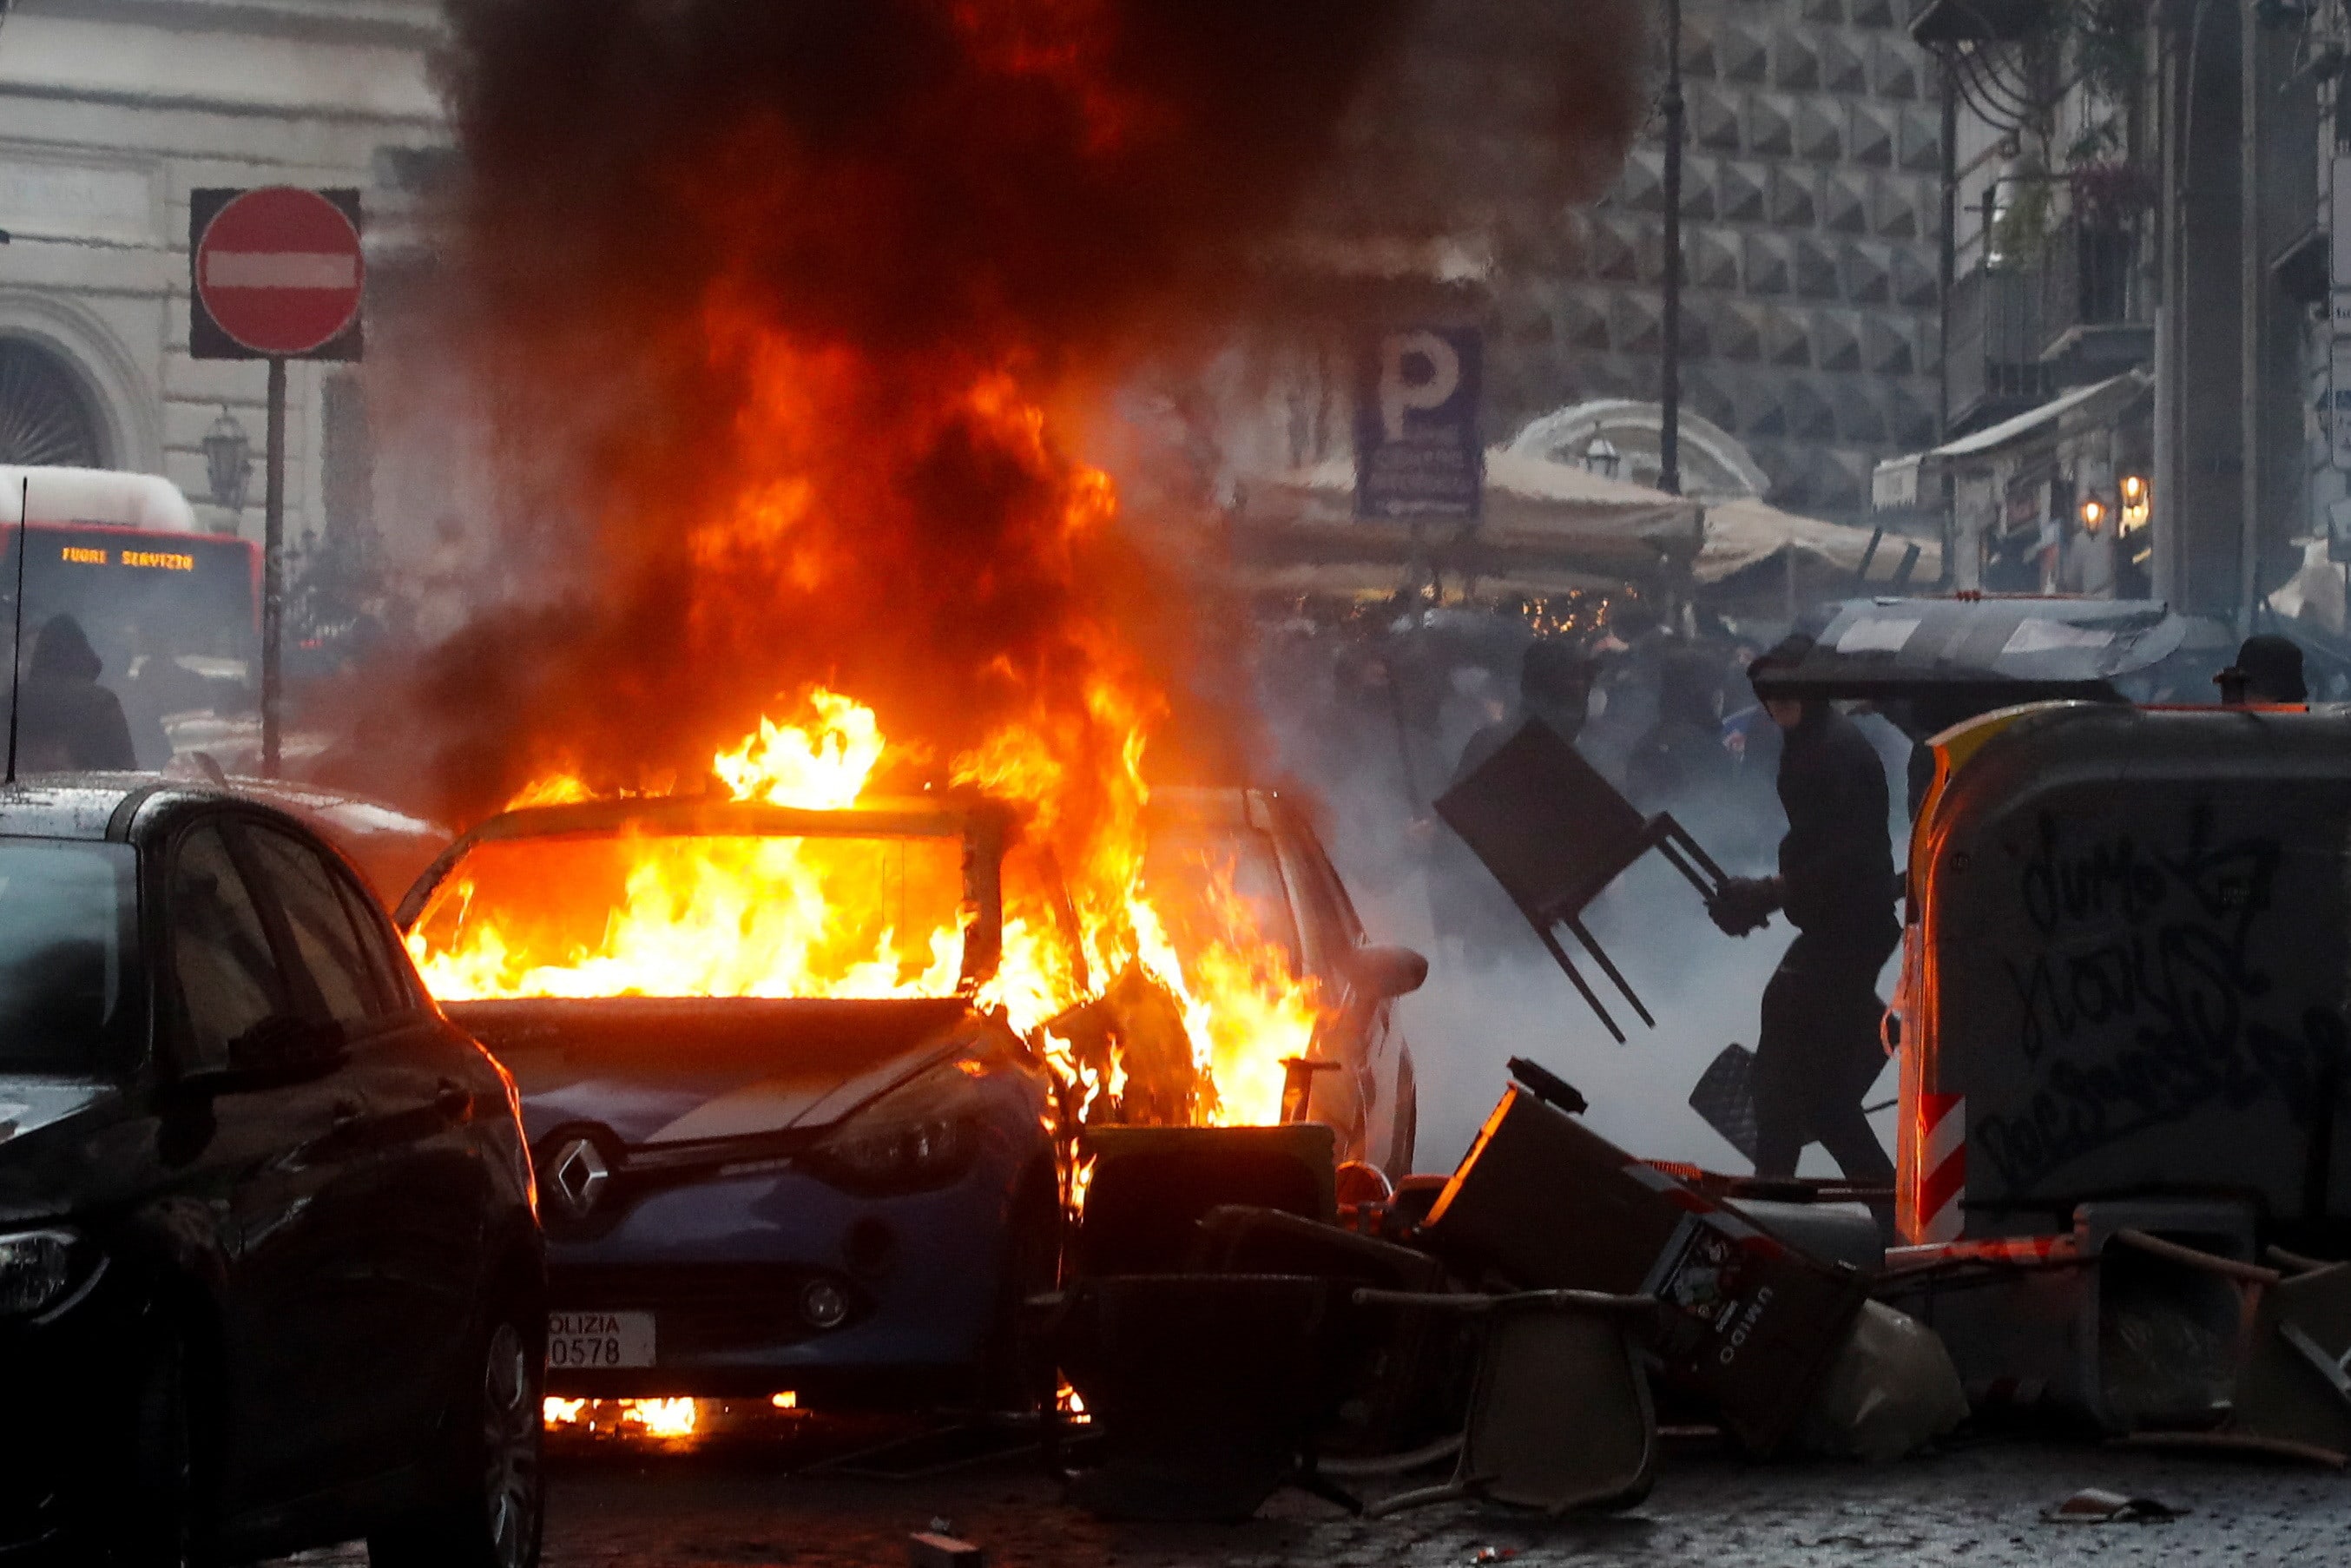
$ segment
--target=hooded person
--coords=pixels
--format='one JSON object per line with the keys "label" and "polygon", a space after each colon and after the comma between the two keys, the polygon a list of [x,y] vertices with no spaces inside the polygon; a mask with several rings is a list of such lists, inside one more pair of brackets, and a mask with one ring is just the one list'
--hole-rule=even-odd
{"label": "hooded person", "polygon": [[128,724],[117,695],[98,681],[104,665],[79,624],[71,615],[59,614],[43,625],[26,664],[21,683],[16,759],[19,773],[134,770],[138,764]]}
{"label": "hooded person", "polygon": [[1792,1176],[1805,1144],[1821,1142],[1849,1180],[1872,1186],[1892,1181],[1893,1166],[1861,1111],[1863,1098],[1883,1067],[1877,976],[1899,942],[1886,765],[1862,731],[1825,700],[1771,695],[1763,689],[1770,672],[1799,664],[1810,643],[1799,637],[1783,642],[1750,666],[1760,698],[1783,737],[1776,788],[1788,821],[1775,877],[1729,879],[1708,904],[1709,915],[1726,934],[1742,937],[1782,912],[1798,932],[1764,990],[1753,1071],[1759,1176]]}

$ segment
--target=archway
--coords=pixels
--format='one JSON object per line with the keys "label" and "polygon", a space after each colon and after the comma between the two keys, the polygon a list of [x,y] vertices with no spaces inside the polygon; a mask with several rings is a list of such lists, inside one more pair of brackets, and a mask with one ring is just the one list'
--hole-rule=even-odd
{"label": "archway", "polygon": [[[1656,485],[1660,468],[1662,411],[1658,403],[1622,399],[1600,399],[1568,406],[1531,420],[1510,443],[1511,452],[1571,464],[1583,463],[1593,442],[1603,438],[1616,450],[1621,465],[1615,476],[1646,486]],[[1768,476],[1740,441],[1709,421],[1685,409],[1678,415],[1683,493],[1707,500],[1764,497],[1771,486]]]}
{"label": "archway", "polygon": [[99,416],[74,370],[51,350],[22,338],[0,338],[0,465],[99,467],[107,460]]}

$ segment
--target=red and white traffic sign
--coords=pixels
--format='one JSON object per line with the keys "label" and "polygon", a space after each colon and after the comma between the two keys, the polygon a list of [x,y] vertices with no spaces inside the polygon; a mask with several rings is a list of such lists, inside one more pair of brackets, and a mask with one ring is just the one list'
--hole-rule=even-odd
{"label": "red and white traffic sign", "polygon": [[234,197],[215,214],[198,242],[194,268],[195,287],[203,304],[223,332],[248,351],[266,357],[295,358],[311,354],[344,333],[359,317],[363,293],[365,268],[359,230],[342,209],[317,192],[281,186],[252,190]]}

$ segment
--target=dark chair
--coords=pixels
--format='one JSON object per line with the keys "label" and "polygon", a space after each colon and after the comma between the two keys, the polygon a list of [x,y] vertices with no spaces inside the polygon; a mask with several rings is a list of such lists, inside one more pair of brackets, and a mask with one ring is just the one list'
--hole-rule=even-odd
{"label": "dark chair", "polygon": [[1484,1343],[1464,1430],[1457,1442],[1376,1461],[1358,1460],[1322,1468],[1328,1478],[1350,1479],[1413,1469],[1453,1451],[1455,1473],[1445,1484],[1393,1494],[1365,1508],[1374,1517],[1431,1503],[1473,1498],[1556,1515],[1578,1510],[1632,1507],[1646,1496],[1654,1479],[1657,1425],[1646,1377],[1635,1348],[1634,1336],[1657,1307],[1654,1298],[1552,1290],[1489,1297],[1358,1290],[1352,1294],[1355,1305],[1479,1315],[1486,1319]]}

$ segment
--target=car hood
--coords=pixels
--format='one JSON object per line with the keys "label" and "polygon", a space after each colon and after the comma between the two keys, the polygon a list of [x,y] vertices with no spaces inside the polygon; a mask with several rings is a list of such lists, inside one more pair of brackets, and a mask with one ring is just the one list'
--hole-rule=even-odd
{"label": "car hood", "polygon": [[830,1125],[928,1063],[969,1041],[980,1023],[962,998],[862,1001],[618,998],[453,1003],[444,1009],[507,1066],[521,1091],[526,1130],[534,1144],[558,1126],[586,1124],[603,1126],[632,1147],[684,1145]]}
{"label": "car hood", "polygon": [[78,1081],[0,1075],[0,1151],[24,1136],[119,1096],[120,1091],[115,1085]]}
{"label": "car hood", "polygon": [[118,1085],[78,1080],[0,1074],[0,1224],[11,1225],[71,1211],[99,1198],[125,1176],[120,1150],[108,1150],[101,1128],[113,1125],[125,1094]]}

